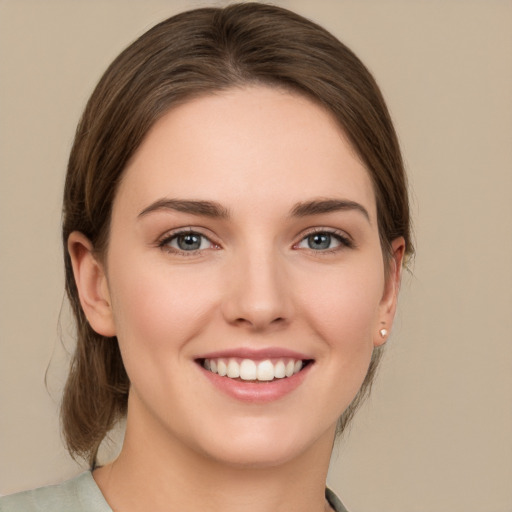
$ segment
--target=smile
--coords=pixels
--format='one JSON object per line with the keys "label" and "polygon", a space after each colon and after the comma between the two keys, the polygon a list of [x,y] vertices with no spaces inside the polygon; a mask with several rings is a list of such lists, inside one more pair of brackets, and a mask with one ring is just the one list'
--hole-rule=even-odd
{"label": "smile", "polygon": [[293,393],[307,378],[315,364],[315,360],[310,354],[297,352],[283,347],[267,347],[258,349],[242,347],[201,354],[195,360],[197,366],[210,384],[218,390],[236,400],[250,404],[263,404],[282,399],[286,396]]}
{"label": "smile", "polygon": [[255,360],[246,358],[207,358],[202,361],[202,366],[207,370],[222,377],[226,377],[232,379],[239,379],[243,381],[262,382],[269,382],[278,379],[282,379],[289,378],[301,371],[303,367],[310,362],[307,360],[288,358]]}

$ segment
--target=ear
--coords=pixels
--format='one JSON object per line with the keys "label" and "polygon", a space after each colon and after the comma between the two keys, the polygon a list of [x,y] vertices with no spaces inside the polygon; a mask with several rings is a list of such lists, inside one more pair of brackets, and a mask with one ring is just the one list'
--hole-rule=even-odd
{"label": "ear", "polygon": [[94,255],[93,245],[84,234],[74,231],[69,236],[67,244],[72,264],[74,276],[77,287],[82,308],[91,326],[98,334],[109,337],[115,336],[116,334],[107,279],[103,266]]}
{"label": "ear", "polygon": [[393,322],[396,311],[401,280],[403,260],[405,252],[405,242],[402,236],[391,242],[392,257],[388,264],[389,265],[386,275],[386,280],[383,295],[379,307],[379,325],[374,336],[374,346],[379,346],[385,343],[389,335]]}

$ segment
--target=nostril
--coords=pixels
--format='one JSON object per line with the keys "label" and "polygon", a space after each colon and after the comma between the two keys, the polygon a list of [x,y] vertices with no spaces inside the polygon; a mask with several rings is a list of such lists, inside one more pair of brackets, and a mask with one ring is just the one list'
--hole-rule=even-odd
{"label": "nostril", "polygon": [[255,329],[264,329],[270,326],[276,326],[284,324],[287,320],[283,317],[278,317],[270,320],[261,316],[259,317],[254,316],[253,318],[248,318],[240,317],[236,319],[234,323],[241,326],[246,325],[251,327]]}

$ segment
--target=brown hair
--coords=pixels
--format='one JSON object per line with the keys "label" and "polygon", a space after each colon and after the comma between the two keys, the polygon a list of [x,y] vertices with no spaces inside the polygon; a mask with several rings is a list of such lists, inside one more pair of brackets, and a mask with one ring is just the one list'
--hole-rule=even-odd
{"label": "brown hair", "polygon": [[[221,8],[203,8],[179,14],[164,21],[149,30],[119,55],[106,71],[90,98],[78,127],[68,166],[64,195],[63,236],[67,292],[77,323],[77,344],[64,393],[61,411],[64,436],[71,454],[94,462],[101,442],[109,431],[126,412],[129,384],[116,339],[102,337],[90,327],[81,308],[67,247],[67,239],[72,231],[79,231],[87,236],[100,256],[107,248],[112,206],[118,184],[126,165],[154,123],[173,106],[197,96],[233,87],[260,83],[297,91],[322,105],[334,115],[368,169],[375,191],[380,237],[385,259],[389,258],[391,241],[400,236],[404,237],[408,254],[412,253],[406,180],[397,138],[382,96],[372,76],[352,51],[321,27],[294,13],[279,7],[255,3],[243,3]],[[340,419],[338,431],[342,431],[369,390],[381,355],[381,348],[375,348],[365,381],[356,397]]]}

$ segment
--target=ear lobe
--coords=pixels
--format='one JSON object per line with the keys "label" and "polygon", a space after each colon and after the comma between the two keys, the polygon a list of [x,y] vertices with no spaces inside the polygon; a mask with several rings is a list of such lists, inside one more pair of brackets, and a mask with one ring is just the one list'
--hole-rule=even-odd
{"label": "ear lobe", "polygon": [[109,337],[115,336],[116,333],[107,279],[103,266],[95,257],[92,244],[86,236],[79,232],[72,232],[68,239],[67,245],[72,264],[74,276],[78,291],[82,308],[92,328],[99,334]]}
{"label": "ear lobe", "polygon": [[379,307],[379,317],[380,323],[374,337],[374,346],[379,346],[385,343],[392,326],[396,310],[401,280],[403,260],[405,252],[405,241],[402,236],[391,242],[392,255],[386,275],[386,282],[382,298]]}

